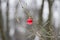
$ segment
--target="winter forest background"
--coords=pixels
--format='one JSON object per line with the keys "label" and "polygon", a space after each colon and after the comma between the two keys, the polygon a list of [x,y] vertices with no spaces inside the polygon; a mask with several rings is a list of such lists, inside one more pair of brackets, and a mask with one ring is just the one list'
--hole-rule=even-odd
{"label": "winter forest background", "polygon": [[[60,5],[60,0],[0,0],[0,40],[60,40],[60,6],[59,3]],[[30,16],[33,20],[33,24],[32,25],[28,25],[26,22],[26,21],[29,17]]]}

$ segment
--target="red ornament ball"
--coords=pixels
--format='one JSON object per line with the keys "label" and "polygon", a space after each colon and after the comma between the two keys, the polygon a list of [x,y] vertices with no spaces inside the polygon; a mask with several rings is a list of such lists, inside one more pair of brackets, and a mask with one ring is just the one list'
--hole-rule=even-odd
{"label": "red ornament ball", "polygon": [[27,24],[30,25],[32,25],[33,21],[32,18],[28,18],[27,20]]}

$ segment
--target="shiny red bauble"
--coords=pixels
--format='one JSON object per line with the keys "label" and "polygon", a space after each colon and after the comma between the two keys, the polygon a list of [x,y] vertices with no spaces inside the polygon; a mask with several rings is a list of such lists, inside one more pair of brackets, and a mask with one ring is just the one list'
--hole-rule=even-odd
{"label": "shiny red bauble", "polygon": [[27,24],[30,25],[32,25],[33,21],[32,18],[29,17],[27,20]]}

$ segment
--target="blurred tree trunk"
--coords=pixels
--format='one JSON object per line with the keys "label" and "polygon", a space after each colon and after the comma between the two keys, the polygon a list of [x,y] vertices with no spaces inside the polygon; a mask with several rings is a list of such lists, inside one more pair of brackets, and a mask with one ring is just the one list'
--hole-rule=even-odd
{"label": "blurred tree trunk", "polygon": [[8,18],[9,14],[8,16],[9,10],[9,0],[7,0],[7,13],[6,11],[7,15],[7,32],[6,30],[7,36],[7,40],[10,40],[9,33],[9,23]]}
{"label": "blurred tree trunk", "polygon": [[[52,10],[51,10],[53,2],[52,0],[48,0],[49,8],[49,14],[47,22],[49,21],[50,22],[46,25],[47,29],[47,32],[49,32],[49,30],[51,35],[46,35],[48,36],[52,36],[52,32],[51,32],[50,28],[53,27],[51,25],[52,21],[51,23],[52,15]],[[51,38],[47,38],[47,40],[52,40],[52,37]]]}
{"label": "blurred tree trunk", "polygon": [[[7,13],[6,11],[7,15],[7,28],[6,35],[3,28],[3,19],[1,7],[0,10],[0,29],[2,37],[2,40],[9,40],[9,32],[8,21],[8,11],[9,13],[8,8],[8,0],[7,1]],[[1,0],[0,1],[0,7],[1,5]]]}
{"label": "blurred tree trunk", "polygon": [[39,11],[39,21],[38,19],[39,25],[42,25],[42,20],[43,10],[44,4],[44,0],[42,2],[41,9]]}
{"label": "blurred tree trunk", "polygon": [[5,34],[3,30],[3,21],[2,17],[1,6],[1,0],[0,1],[0,31],[2,38],[2,40],[6,40],[6,38]]}
{"label": "blurred tree trunk", "polygon": [[[51,25],[52,22],[51,22],[51,19],[52,19],[52,11],[51,8],[52,8],[52,5],[54,0],[47,0],[48,1],[48,5],[49,5],[49,16],[48,16],[48,20],[46,21],[46,23],[45,23],[46,25],[45,25],[45,28],[42,29],[46,29],[46,32],[48,32],[49,34],[46,34],[44,33],[44,35],[49,36],[49,37],[45,37],[43,36],[43,38],[44,40],[53,40],[53,38],[51,36],[53,36],[53,34],[52,34],[53,32],[50,30],[50,27],[51,29],[54,30],[52,29],[52,25]],[[41,25],[41,27],[43,27],[43,24],[42,24],[42,15],[43,15],[44,0],[43,0],[43,2],[42,2],[42,6],[41,6],[40,13],[39,13],[39,21],[38,22],[39,22],[39,25]],[[48,24],[46,24],[47,22]],[[40,30],[41,32],[42,30]],[[49,22],[49,23],[48,23]],[[51,34],[51,35],[50,35]]]}

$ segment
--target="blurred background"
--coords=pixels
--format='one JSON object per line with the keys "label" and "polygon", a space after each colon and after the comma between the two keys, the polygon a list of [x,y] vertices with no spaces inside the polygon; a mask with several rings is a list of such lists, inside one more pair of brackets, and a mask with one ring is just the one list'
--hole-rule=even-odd
{"label": "blurred background", "polygon": [[0,40],[60,40],[60,0],[0,0]]}

